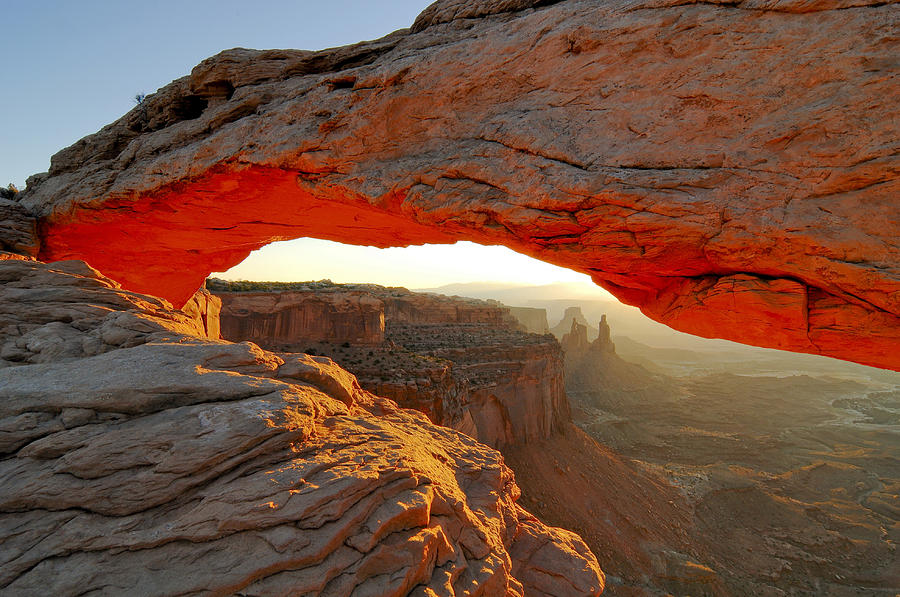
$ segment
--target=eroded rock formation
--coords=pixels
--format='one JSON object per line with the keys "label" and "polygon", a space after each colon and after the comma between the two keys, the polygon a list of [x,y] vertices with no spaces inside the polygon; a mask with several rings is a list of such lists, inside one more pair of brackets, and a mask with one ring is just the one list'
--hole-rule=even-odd
{"label": "eroded rock formation", "polygon": [[564,352],[570,360],[574,356],[580,356],[587,352],[590,346],[587,335],[587,327],[579,323],[573,319],[570,331],[562,337],[560,343]]}
{"label": "eroded rock formation", "polygon": [[450,297],[439,294],[413,292],[400,288],[382,294],[385,305],[385,320],[398,324],[480,324],[507,329],[514,329],[522,327],[510,312],[510,308],[496,301],[474,299],[456,296]]}
{"label": "eroded rock formation", "polygon": [[231,49],[207,60],[117,121],[54,156],[49,173],[33,177],[18,200],[39,217],[42,258],[82,258],[131,289],[160,294],[180,305],[190,297],[210,271],[222,271],[265,243],[303,235],[382,247],[463,239],[497,244],[592,275],[596,282],[657,320],[690,333],[898,368],[900,296],[896,104],[894,40],[900,12],[880,0],[673,3],[654,0],[480,1],[439,0],[413,26],[376,41],[324,51]]}
{"label": "eroded rock formation", "polygon": [[611,332],[610,327],[607,321],[607,315],[603,314],[598,325],[598,337],[592,344],[594,349],[604,352],[615,352],[615,345],[611,338]]}
{"label": "eroded rock formation", "polygon": [[501,447],[544,439],[564,428],[571,419],[568,401],[564,387],[564,361],[559,345],[553,338],[475,324],[434,324],[430,325],[388,325],[388,336],[397,339],[397,343],[418,354],[452,363],[451,373],[456,382],[455,400],[449,401],[451,408],[444,408],[445,422],[491,446]]}
{"label": "eroded rock formation", "polygon": [[0,250],[1,254],[16,254],[34,257],[38,250],[38,241],[36,231],[36,218],[32,217],[29,211],[13,199],[16,195],[9,195],[10,199],[5,196],[0,196]]}
{"label": "eroded rock formation", "polygon": [[[564,365],[560,348],[553,338],[520,332],[521,325],[510,313],[510,308],[497,302],[413,292],[403,288],[388,288],[370,284],[333,284],[327,281],[295,283],[252,283],[211,280],[208,284],[223,303],[222,336],[229,341],[250,340],[268,349],[326,354],[355,374],[365,389],[425,413],[432,422],[457,429],[494,448],[547,438],[571,420],[564,388]],[[369,337],[375,321],[381,324],[378,337]]]}
{"label": "eroded rock formation", "polygon": [[570,306],[565,309],[562,319],[551,329],[551,333],[562,341],[563,337],[572,331],[574,322],[585,327],[585,334],[594,336],[598,333],[597,329],[590,325],[579,306]]}
{"label": "eroded rock formation", "polygon": [[606,354],[615,354],[615,345],[611,339],[609,326],[604,313],[598,326],[598,335],[592,342],[588,338],[588,326],[578,321],[581,314],[580,307],[566,309],[566,314],[560,325],[571,319],[570,331],[562,336],[560,343],[565,354],[567,366],[589,353]]}
{"label": "eroded rock formation", "polygon": [[604,582],[594,557],[576,534],[545,526],[515,503],[520,490],[499,454],[459,433],[430,424],[424,416],[362,390],[354,377],[325,357],[267,352],[250,343],[233,344],[201,337],[209,323],[173,310],[163,301],[119,289],[115,283],[79,262],[45,264],[20,258],[0,261],[0,489],[0,592],[16,596],[110,592],[133,595],[184,594],[573,595],[598,595]]}
{"label": "eroded rock formation", "polygon": [[252,341],[268,347],[290,345],[297,351],[303,351],[304,343],[327,342],[338,344],[346,342],[358,345],[380,345],[384,340],[384,302],[361,291],[331,292],[326,295],[312,291],[281,292],[222,293],[217,295],[223,302],[221,322],[223,337],[231,341]]}

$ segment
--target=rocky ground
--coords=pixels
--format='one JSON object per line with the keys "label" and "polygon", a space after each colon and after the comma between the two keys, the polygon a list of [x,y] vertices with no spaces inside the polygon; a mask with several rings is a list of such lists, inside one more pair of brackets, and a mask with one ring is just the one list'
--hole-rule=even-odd
{"label": "rocky ground", "polygon": [[49,264],[16,258],[0,260],[0,539],[0,595],[94,594],[511,595],[599,595],[603,575],[585,543],[572,532],[548,527],[518,505],[519,488],[500,454],[457,432],[431,424],[423,415],[362,390],[354,377],[325,357],[267,352],[250,343],[229,343],[202,337],[203,322],[157,299],[125,291],[81,262]]}
{"label": "rocky ground", "polygon": [[578,532],[593,550],[607,574],[606,595],[616,597],[641,597],[671,595],[728,595],[721,578],[705,563],[710,561],[704,546],[695,542],[692,534],[693,514],[689,500],[658,471],[650,470],[602,445],[574,424],[567,429],[542,441],[504,447],[503,452],[507,463],[515,470],[522,492],[523,503],[545,520]]}

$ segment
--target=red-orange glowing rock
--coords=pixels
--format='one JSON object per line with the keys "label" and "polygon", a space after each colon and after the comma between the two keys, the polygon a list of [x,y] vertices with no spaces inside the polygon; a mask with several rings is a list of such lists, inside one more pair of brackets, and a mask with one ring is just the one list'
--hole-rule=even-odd
{"label": "red-orange glowing rock", "polygon": [[33,178],[20,201],[41,216],[41,259],[82,258],[126,287],[184,303],[209,272],[225,270],[265,243],[304,235],[381,247],[464,239],[496,244],[581,272],[647,314],[680,330],[776,348],[823,354],[888,368],[900,369],[900,224],[895,82],[890,76],[900,12],[875,0],[676,5],[654,0],[536,2],[444,0],[428,10],[412,28],[376,41],[322,52],[229,50],[198,65],[191,75],[168,85],[118,121],[54,156],[49,174]]}

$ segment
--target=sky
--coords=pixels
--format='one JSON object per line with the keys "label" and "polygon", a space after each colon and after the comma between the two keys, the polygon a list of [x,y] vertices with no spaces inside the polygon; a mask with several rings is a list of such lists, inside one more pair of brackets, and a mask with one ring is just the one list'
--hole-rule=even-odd
{"label": "sky", "polygon": [[[0,0],[4,26],[0,42],[0,75],[4,84],[0,97],[0,186],[10,182],[22,189],[29,175],[47,170],[52,154],[120,117],[133,107],[135,94],[147,94],[184,75],[203,59],[232,47],[322,49],[380,37],[410,25],[430,0],[266,0],[258,3],[241,0],[156,0],[144,2],[121,0]],[[302,239],[269,245],[219,277],[235,279],[292,281],[329,278],[336,282],[367,282],[423,288],[458,282],[487,281],[539,284],[558,282],[592,283],[587,276],[536,261],[501,247],[481,247],[468,242],[454,245],[385,249],[347,246],[314,239]],[[327,250],[330,260],[324,264],[318,257]]]}

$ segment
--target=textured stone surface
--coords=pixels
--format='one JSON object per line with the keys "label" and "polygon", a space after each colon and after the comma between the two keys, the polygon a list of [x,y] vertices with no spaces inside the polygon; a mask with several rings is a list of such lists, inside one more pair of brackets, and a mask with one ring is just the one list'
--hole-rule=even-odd
{"label": "textured stone surface", "polygon": [[37,233],[36,219],[31,215],[30,211],[15,201],[0,196],[0,251],[11,252],[32,257],[36,256],[39,245]]}
{"label": "textured stone surface", "polygon": [[[432,422],[457,429],[492,447],[545,439],[571,419],[564,388],[562,355],[555,339],[519,332],[521,325],[510,313],[510,308],[496,302],[413,292],[403,288],[389,288],[368,284],[333,284],[325,281],[282,284],[212,281],[208,283],[224,304],[221,321],[223,339],[234,341],[250,340],[269,350],[312,351],[327,355],[355,374],[365,389],[425,413]],[[269,288],[265,291],[237,291],[249,287]]]}
{"label": "textured stone surface", "polygon": [[559,344],[552,338],[486,328],[453,326],[410,326],[405,332],[405,337],[422,338],[419,342],[402,339],[398,341],[420,354],[451,361],[453,377],[463,382],[456,385],[465,390],[448,414],[457,414],[454,418],[460,421],[458,428],[489,445],[499,447],[544,439],[563,428],[571,420],[568,401],[564,388],[564,364]]}
{"label": "textured stone surface", "polygon": [[604,579],[591,552],[575,534],[547,527],[517,505],[518,487],[499,454],[459,433],[430,424],[424,416],[361,390],[354,377],[324,357],[266,352],[249,343],[234,344],[192,336],[203,324],[154,299],[122,291],[81,263],[48,264],[13,259],[0,262],[3,285],[0,343],[5,349],[41,329],[65,339],[65,350],[55,355],[29,344],[0,370],[0,593],[19,596],[100,593],[139,595],[179,594],[552,595],[598,595]]}
{"label": "textured stone surface", "polygon": [[681,331],[898,368],[900,296],[896,101],[896,4],[870,0],[748,0],[736,3],[655,0],[479,1],[444,0],[431,7],[413,28],[379,40],[322,52],[230,50],[205,61],[116,122],[53,156],[50,173],[32,178],[20,200],[41,216],[42,255],[48,259],[80,257],[135,291],[157,291],[179,305],[192,295],[208,271],[222,271],[265,243],[303,235],[380,246],[467,239],[507,247],[588,274],[618,297]]}
{"label": "textured stone surface", "polygon": [[302,350],[308,343],[324,342],[379,345],[384,341],[384,302],[361,291],[335,292],[326,293],[289,291],[276,293],[262,292],[218,293],[218,297],[223,303],[221,322],[223,338],[233,341],[249,340],[268,347],[280,345],[292,345]]}
{"label": "textured stone surface", "polygon": [[194,319],[202,324],[203,336],[212,339],[221,339],[220,323],[222,306],[222,301],[216,296],[205,289],[201,287],[188,301],[181,310]]}
{"label": "textured stone surface", "polygon": [[431,293],[411,292],[405,289],[392,289],[383,296],[386,321],[399,324],[446,324],[450,323],[467,324],[484,324],[494,327],[506,329],[516,329],[521,327],[518,321],[510,312],[510,308],[494,300],[483,300],[457,296],[449,297],[441,294]]}
{"label": "textured stone surface", "polygon": [[[78,260],[45,264],[29,260],[0,260],[0,368],[16,364],[43,363],[98,355],[119,348],[126,348],[149,342],[167,341],[187,335],[208,337],[207,325],[199,306],[207,300],[203,290],[188,301],[189,313],[176,311],[164,300],[123,290],[114,282]],[[214,321],[211,338],[219,339]],[[216,300],[212,297],[212,311]]]}

